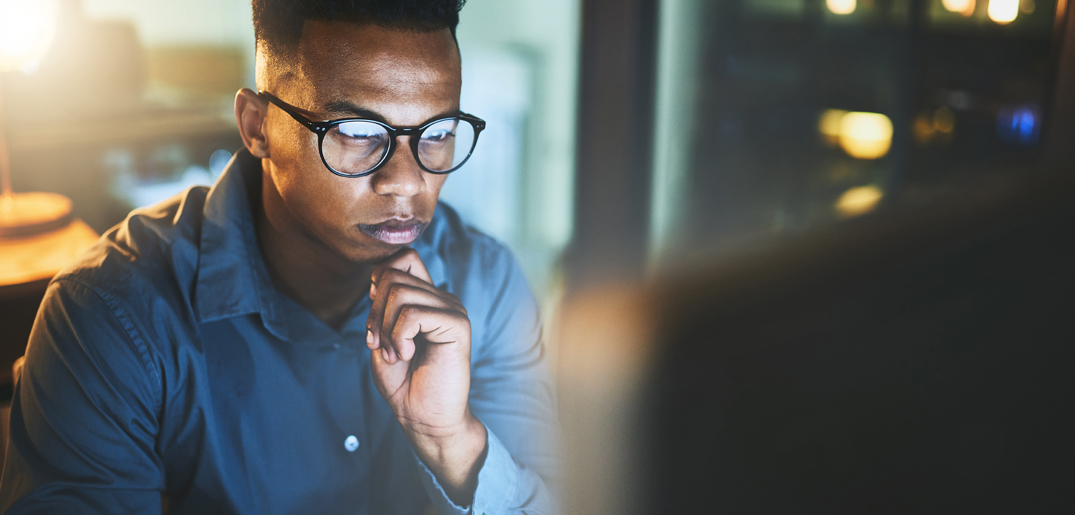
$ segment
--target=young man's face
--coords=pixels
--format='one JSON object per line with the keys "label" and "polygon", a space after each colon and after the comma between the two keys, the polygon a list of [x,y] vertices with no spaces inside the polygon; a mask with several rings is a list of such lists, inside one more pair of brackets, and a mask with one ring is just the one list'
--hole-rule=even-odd
{"label": "young man's face", "polygon": [[[260,87],[299,109],[311,120],[322,121],[353,117],[372,117],[396,127],[416,126],[458,110],[461,81],[459,54],[449,30],[421,33],[346,23],[307,22],[305,32],[290,66],[281,66],[283,72],[272,69],[276,64],[258,63],[268,69],[258,77],[268,77]],[[270,157],[262,162],[288,214],[308,234],[355,263],[382,259],[417,238],[433,215],[440,190],[447,176],[424,172],[416,161],[407,136],[398,138],[396,150],[387,163],[371,175],[356,178],[340,177],[330,172],[320,160],[317,136],[277,107],[269,105],[263,125]]]}

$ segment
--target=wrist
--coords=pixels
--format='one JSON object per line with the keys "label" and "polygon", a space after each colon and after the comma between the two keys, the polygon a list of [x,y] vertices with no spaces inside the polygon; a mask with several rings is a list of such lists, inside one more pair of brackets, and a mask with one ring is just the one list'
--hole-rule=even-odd
{"label": "wrist", "polygon": [[488,437],[484,424],[468,411],[463,421],[454,427],[432,427],[410,424],[401,424],[417,456],[435,476],[453,502],[462,506],[469,505],[477,485],[477,476],[484,461]]}

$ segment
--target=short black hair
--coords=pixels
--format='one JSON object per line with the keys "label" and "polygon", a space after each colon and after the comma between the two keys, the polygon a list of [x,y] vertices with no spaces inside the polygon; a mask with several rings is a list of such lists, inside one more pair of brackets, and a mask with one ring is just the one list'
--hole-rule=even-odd
{"label": "short black hair", "polygon": [[275,51],[287,51],[296,47],[302,35],[304,24],[307,20],[322,21],[340,21],[358,23],[367,23],[385,27],[422,32],[430,32],[448,28],[454,37],[459,18],[459,13],[466,0],[252,0],[254,30],[257,43]]}

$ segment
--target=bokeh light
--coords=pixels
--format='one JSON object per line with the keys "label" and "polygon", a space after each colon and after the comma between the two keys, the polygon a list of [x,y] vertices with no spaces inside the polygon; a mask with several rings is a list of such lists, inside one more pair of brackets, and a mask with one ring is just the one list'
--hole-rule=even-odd
{"label": "bokeh light", "polygon": [[845,15],[853,13],[855,11],[857,2],[856,0],[826,0],[826,3],[829,10],[835,14],[840,15]]}
{"label": "bokeh light", "polygon": [[32,69],[46,52],[54,35],[57,15],[55,0],[0,0],[0,72]]}
{"label": "bokeh light", "polygon": [[1005,143],[1026,146],[1033,146],[1038,142],[1042,115],[1041,108],[1035,104],[1014,106],[1004,106],[999,110],[996,123],[998,137]]}
{"label": "bokeh light", "polygon": [[932,126],[934,130],[942,133],[949,134],[953,132],[955,128],[955,117],[953,111],[946,107],[941,107],[934,112],[932,120]]}
{"label": "bokeh light", "polygon": [[948,11],[958,13],[964,16],[969,16],[973,14],[976,6],[976,0],[943,0],[943,5]]}
{"label": "bokeh light", "polygon": [[827,144],[834,146],[839,144],[841,121],[847,111],[835,109],[828,109],[823,112],[819,120],[819,130]]}
{"label": "bokeh light", "polygon": [[936,131],[929,115],[925,113],[919,113],[915,118],[912,127],[912,133],[916,141],[922,146],[927,145],[932,139]]}
{"label": "bokeh light", "polygon": [[1015,20],[1019,13],[1020,0],[990,0],[988,7],[988,15],[990,19],[999,24],[1008,24]]}
{"label": "bokeh light", "polygon": [[841,147],[850,156],[860,159],[877,159],[886,155],[891,147],[893,132],[893,126],[890,119],[883,114],[863,112],[847,112],[840,119],[839,142]]}
{"label": "bokeh light", "polygon": [[876,186],[871,185],[852,188],[842,194],[835,205],[837,212],[841,215],[847,217],[852,217],[862,215],[876,208],[883,196],[882,190]]}

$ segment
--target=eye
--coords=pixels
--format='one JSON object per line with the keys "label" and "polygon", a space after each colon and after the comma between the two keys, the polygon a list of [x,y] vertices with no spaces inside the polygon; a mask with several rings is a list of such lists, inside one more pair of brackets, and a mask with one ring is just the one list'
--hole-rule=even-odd
{"label": "eye", "polygon": [[360,140],[378,140],[383,138],[384,134],[384,129],[374,124],[364,123],[343,123],[336,128],[341,135],[351,139]]}
{"label": "eye", "polygon": [[446,128],[431,128],[423,133],[422,138],[424,140],[432,142],[442,142],[454,137],[454,132]]}
{"label": "eye", "polygon": [[457,126],[459,122],[457,119],[445,119],[436,122],[426,128],[421,137],[422,141],[427,144],[441,144],[446,143],[451,139],[455,138]]}

